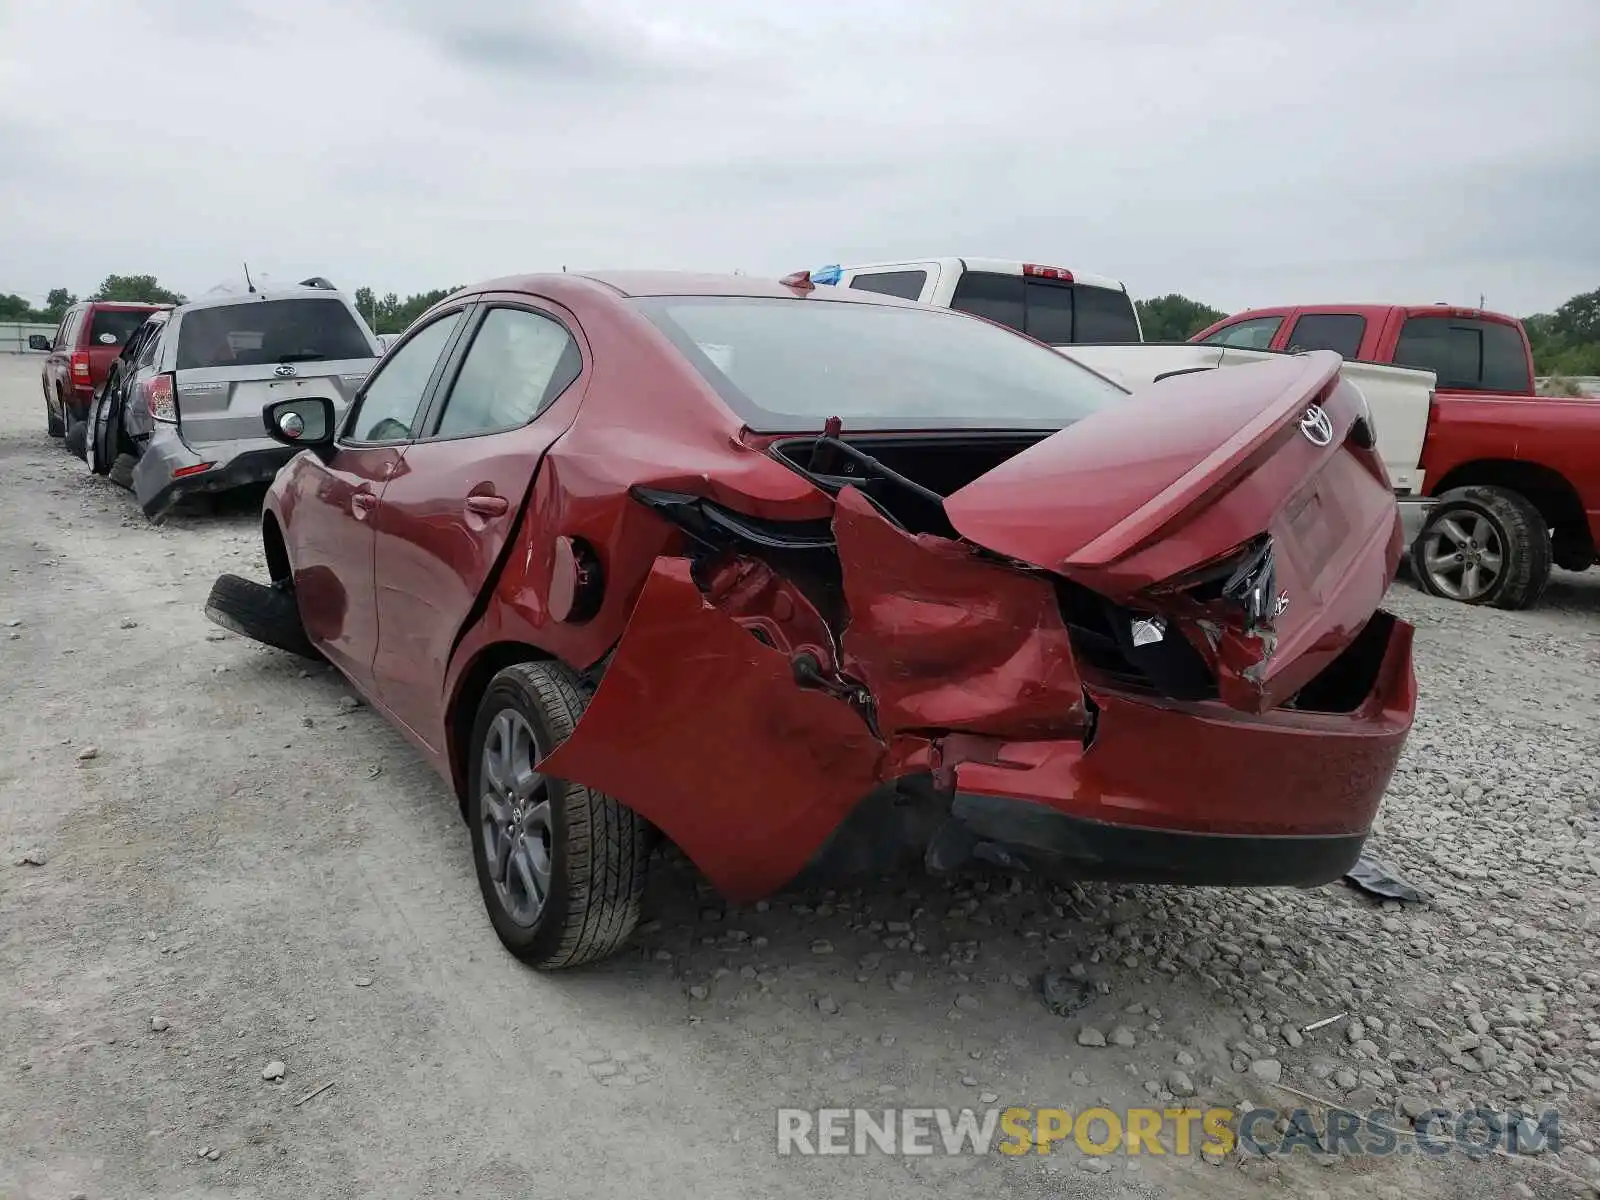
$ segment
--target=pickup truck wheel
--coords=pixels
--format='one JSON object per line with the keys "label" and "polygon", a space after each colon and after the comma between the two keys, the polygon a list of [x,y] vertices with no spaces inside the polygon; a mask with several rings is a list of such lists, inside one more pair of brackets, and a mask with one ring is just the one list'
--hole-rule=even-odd
{"label": "pickup truck wheel", "polygon": [[1470,486],[1448,491],[1435,502],[1410,552],[1413,573],[1428,593],[1466,603],[1521,610],[1537,602],[1547,584],[1553,559],[1547,523],[1532,503],[1519,493],[1500,487]]}
{"label": "pickup truck wheel", "polygon": [[536,764],[572,733],[588,701],[588,690],[576,674],[557,662],[535,662],[508,667],[492,678],[479,707],[471,742],[467,813],[480,889],[495,931],[509,951],[537,969],[552,970],[580,965],[613,954],[631,933],[639,920],[650,842],[650,826],[629,809],[602,792],[540,774]]}

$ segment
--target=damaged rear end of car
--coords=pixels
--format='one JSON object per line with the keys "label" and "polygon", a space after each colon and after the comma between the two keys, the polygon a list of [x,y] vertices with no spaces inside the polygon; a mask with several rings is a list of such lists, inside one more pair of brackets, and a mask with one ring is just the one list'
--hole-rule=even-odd
{"label": "damaged rear end of car", "polygon": [[[1088,877],[1199,884],[1315,884],[1339,877],[1357,857],[1412,721],[1411,627],[1378,608],[1401,554],[1399,517],[1357,394],[1339,379],[1337,357],[1327,353],[1165,381],[1131,397],[1071,363],[1088,391],[1051,413],[1051,365],[1011,359],[945,361],[892,320],[860,341],[887,358],[875,383],[856,341],[830,358],[802,336],[755,351],[762,320],[661,304],[649,314],[746,423],[740,442],[810,482],[830,515],[751,515],[725,488],[635,485],[629,496],[678,531],[673,551],[655,559],[583,720],[542,769],[612,794],[661,829],[731,898],[755,898],[814,871],[886,871],[915,857],[940,870],[974,861]],[[915,320],[961,322],[1014,345],[1024,358],[1042,348],[966,317],[916,312]],[[801,433],[807,405],[838,407]],[[986,394],[999,411],[986,421],[969,415]]]}

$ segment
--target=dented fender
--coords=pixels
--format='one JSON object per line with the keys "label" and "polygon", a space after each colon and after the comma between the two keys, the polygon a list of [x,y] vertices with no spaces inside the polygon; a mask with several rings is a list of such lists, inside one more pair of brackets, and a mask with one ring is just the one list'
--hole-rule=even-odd
{"label": "dented fender", "polygon": [[902,773],[946,768],[986,738],[1080,737],[1087,725],[1086,702],[1050,579],[990,562],[960,542],[898,530],[852,487],[838,497],[834,521],[843,605],[831,605],[834,625],[757,555],[724,555],[701,571],[686,557],[657,557],[600,684],[574,734],[541,764],[543,772],[609,793],[658,827],[731,899],[749,899],[772,892],[797,875],[861,799]]}

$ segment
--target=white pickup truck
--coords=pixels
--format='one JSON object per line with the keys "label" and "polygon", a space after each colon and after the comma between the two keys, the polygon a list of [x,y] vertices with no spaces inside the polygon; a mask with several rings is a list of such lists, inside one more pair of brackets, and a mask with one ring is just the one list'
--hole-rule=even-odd
{"label": "white pickup truck", "polygon": [[[1134,392],[1176,374],[1239,366],[1269,360],[1285,352],[1209,343],[1145,343],[1135,307],[1123,283],[1061,267],[1006,260],[946,257],[853,266],[834,265],[802,273],[812,282],[887,294],[985,317],[1052,345],[1064,354]],[[1346,360],[1341,372],[1364,396],[1373,419],[1380,454],[1389,473],[1405,522],[1408,545],[1421,529],[1427,508],[1420,464],[1436,380],[1433,371]]]}

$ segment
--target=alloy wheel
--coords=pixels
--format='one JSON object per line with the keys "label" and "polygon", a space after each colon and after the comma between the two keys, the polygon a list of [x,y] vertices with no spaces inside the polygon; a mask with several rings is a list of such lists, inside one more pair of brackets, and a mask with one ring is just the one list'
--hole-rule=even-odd
{"label": "alloy wheel", "polygon": [[483,745],[480,776],[482,848],[497,898],[506,914],[517,924],[529,928],[538,922],[551,889],[553,828],[548,782],[533,766],[543,756],[531,726],[519,711],[506,707],[491,722]]}
{"label": "alloy wheel", "polygon": [[1500,577],[1504,568],[1504,551],[1499,533],[1493,522],[1484,514],[1465,508],[1451,510],[1432,522],[1423,537],[1422,562],[1430,580],[1441,594],[1460,601],[1475,601],[1487,594]]}

